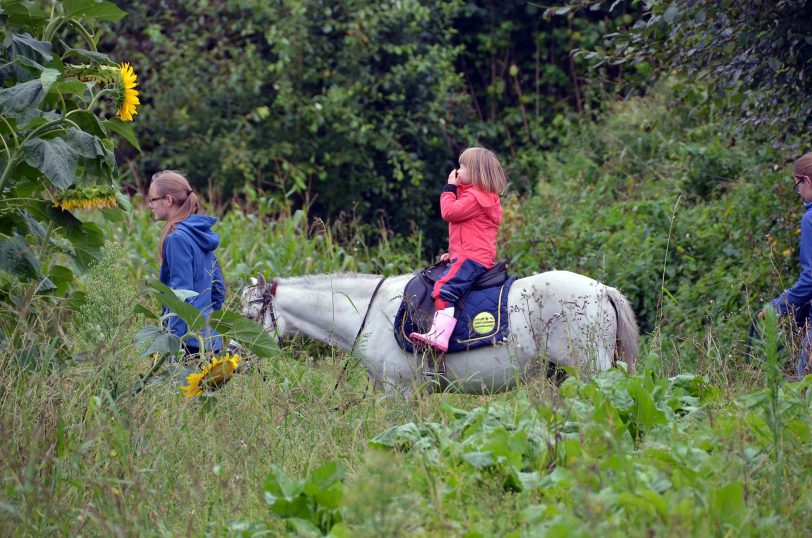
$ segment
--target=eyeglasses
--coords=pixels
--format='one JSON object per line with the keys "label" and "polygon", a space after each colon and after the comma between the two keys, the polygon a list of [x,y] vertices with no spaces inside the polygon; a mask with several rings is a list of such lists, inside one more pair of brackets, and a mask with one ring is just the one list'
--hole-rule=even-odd
{"label": "eyeglasses", "polygon": [[800,184],[804,182],[805,180],[809,179],[809,176],[803,175],[797,175],[792,177],[795,181],[795,183],[792,190],[797,193],[799,192],[799,188]]}
{"label": "eyeglasses", "polygon": [[150,205],[159,200],[161,200],[166,198],[170,195],[163,195],[165,196],[155,197],[151,197],[147,198],[147,204]]}

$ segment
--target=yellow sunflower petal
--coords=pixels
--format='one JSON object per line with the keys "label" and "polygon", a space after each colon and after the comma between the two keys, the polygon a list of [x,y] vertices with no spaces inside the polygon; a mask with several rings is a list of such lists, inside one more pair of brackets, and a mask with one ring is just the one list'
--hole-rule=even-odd
{"label": "yellow sunflower petal", "polygon": [[117,114],[123,121],[133,121],[133,116],[137,114],[136,105],[140,105],[139,92],[134,89],[137,84],[137,76],[129,63],[122,63],[120,66],[121,83],[124,87],[119,89],[119,94],[123,96],[119,105],[119,110]]}

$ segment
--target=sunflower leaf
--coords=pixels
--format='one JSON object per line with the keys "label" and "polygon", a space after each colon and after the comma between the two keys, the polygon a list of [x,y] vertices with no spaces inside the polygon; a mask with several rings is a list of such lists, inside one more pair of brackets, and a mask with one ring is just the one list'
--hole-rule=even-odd
{"label": "sunflower leaf", "polygon": [[138,151],[142,151],[134,131],[129,124],[117,118],[114,118],[103,123],[108,128],[121,136]]}
{"label": "sunflower leaf", "polygon": [[6,115],[16,119],[22,124],[26,123],[41,115],[38,107],[45,97],[43,90],[41,81],[37,79],[18,84],[9,88],[0,89],[0,112]]}
{"label": "sunflower leaf", "polygon": [[73,18],[86,17],[101,20],[115,22],[124,17],[126,13],[110,2],[98,2],[95,0],[64,0],[64,6],[66,17]]}
{"label": "sunflower leaf", "polygon": [[155,295],[160,303],[182,319],[192,331],[198,332],[205,327],[206,321],[201,313],[196,307],[177,298],[172,289],[158,281],[153,281],[149,285],[152,289],[156,291]]}
{"label": "sunflower leaf", "polygon": [[64,139],[58,138],[49,139],[36,138],[26,141],[22,146],[26,163],[44,174],[57,188],[64,189],[75,183],[76,179],[75,173],[78,157],[71,146]]}

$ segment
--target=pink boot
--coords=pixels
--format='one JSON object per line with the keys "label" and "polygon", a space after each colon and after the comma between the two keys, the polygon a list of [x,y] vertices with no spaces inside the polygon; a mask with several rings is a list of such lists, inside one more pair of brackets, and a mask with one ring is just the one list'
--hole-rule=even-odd
{"label": "pink boot", "polygon": [[410,339],[427,343],[443,353],[447,352],[449,340],[452,334],[457,321],[455,318],[442,310],[437,310],[434,314],[432,325],[428,332],[423,334],[413,332],[409,336]]}

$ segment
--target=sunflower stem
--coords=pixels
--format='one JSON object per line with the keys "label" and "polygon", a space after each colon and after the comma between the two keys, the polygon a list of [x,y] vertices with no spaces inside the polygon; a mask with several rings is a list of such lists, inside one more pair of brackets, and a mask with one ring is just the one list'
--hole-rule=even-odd
{"label": "sunflower stem", "polygon": [[96,105],[100,97],[104,95],[113,93],[113,90],[109,88],[104,88],[94,95],[87,109],[88,111],[92,111],[92,110]]}
{"label": "sunflower stem", "polygon": [[145,388],[145,384],[149,379],[155,375],[155,374],[165,362],[170,355],[163,355],[157,359],[148,372],[141,377],[140,381],[140,385],[133,388],[133,395],[137,394]]}
{"label": "sunflower stem", "polygon": [[92,52],[97,52],[97,47],[95,41],[93,37],[82,25],[78,20],[72,18],[67,21],[75,26],[78,31],[80,32],[87,42]]}

